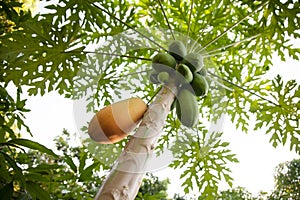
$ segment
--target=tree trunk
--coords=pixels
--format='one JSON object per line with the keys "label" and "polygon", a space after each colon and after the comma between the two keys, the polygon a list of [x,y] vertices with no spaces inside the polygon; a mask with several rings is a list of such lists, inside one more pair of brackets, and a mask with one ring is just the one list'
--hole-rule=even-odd
{"label": "tree trunk", "polygon": [[122,153],[120,155],[110,173],[104,182],[95,198],[97,200],[133,200],[137,194],[147,166],[147,162],[151,156],[155,147],[156,142],[160,135],[164,126],[166,118],[170,110],[171,105],[177,92],[177,87],[173,86],[165,86],[160,90],[152,104],[150,104],[143,118],[141,123],[136,132],[130,139]]}

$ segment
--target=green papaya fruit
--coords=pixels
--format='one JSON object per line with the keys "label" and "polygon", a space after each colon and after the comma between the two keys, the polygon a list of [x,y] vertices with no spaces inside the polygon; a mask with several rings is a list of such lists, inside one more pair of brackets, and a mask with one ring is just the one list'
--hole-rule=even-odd
{"label": "green papaya fruit", "polygon": [[176,113],[178,118],[184,126],[191,127],[195,126],[197,124],[199,117],[199,113],[198,104],[195,95],[190,91],[186,89],[182,89],[181,91],[180,89],[178,96],[177,95],[176,108]]}
{"label": "green papaya fruit", "polygon": [[180,61],[184,59],[183,58],[187,53],[187,51],[184,44],[181,41],[175,40],[173,41],[172,41],[168,48],[168,50],[169,54],[173,56],[176,60]]}
{"label": "green papaya fruit", "polygon": [[194,76],[193,81],[192,79],[191,85],[197,97],[198,96],[203,96],[207,94],[208,92],[209,86],[205,78],[206,77],[204,77],[197,73],[195,73]]}
{"label": "green papaya fruit", "polygon": [[207,71],[203,66],[202,69],[198,72],[197,73],[203,76],[206,76],[207,75]]}
{"label": "green papaya fruit", "polygon": [[196,72],[200,71],[203,66],[203,58],[200,54],[196,53],[189,53],[191,54],[187,54],[184,58],[182,62],[183,63],[187,65],[190,69],[192,72]]}
{"label": "green papaya fruit", "polygon": [[154,84],[159,84],[160,82],[158,80],[158,73],[157,72],[153,70],[153,72],[152,70],[149,76],[149,80]]}
{"label": "green papaya fruit", "polygon": [[170,78],[169,74],[167,73],[169,72],[160,72],[157,77],[157,78],[160,83],[164,83],[164,84],[169,82]]}
{"label": "green papaya fruit", "polygon": [[152,60],[152,66],[155,71],[160,72],[164,71],[168,71],[168,68],[172,68],[175,69],[176,65],[176,61],[174,57],[169,54],[165,53],[159,53],[155,55]]}
{"label": "green papaya fruit", "polygon": [[188,83],[190,83],[193,79],[193,74],[187,65],[183,64],[180,64],[178,67],[177,71],[183,76]]}

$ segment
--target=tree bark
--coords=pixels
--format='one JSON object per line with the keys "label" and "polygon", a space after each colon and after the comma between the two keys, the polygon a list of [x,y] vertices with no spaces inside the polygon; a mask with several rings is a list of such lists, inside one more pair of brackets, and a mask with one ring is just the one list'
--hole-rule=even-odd
{"label": "tree bark", "polygon": [[144,175],[147,166],[147,162],[152,155],[157,140],[160,136],[165,123],[166,118],[170,110],[171,105],[177,93],[177,89],[175,85],[165,86],[160,90],[155,99],[149,106],[148,109],[144,115],[140,125],[133,136],[130,139],[123,151],[120,155],[110,173],[104,182],[95,198],[97,200],[132,200],[136,197]]}

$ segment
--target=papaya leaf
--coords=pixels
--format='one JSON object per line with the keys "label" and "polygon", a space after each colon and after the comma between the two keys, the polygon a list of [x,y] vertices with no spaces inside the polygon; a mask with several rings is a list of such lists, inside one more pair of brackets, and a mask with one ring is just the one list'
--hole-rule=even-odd
{"label": "papaya leaf", "polygon": [[267,128],[266,134],[270,134],[270,143],[275,147],[280,144],[285,144],[289,139],[290,143],[290,150],[294,149],[298,154],[300,151],[299,145],[300,141],[298,137],[300,131],[299,126],[299,120],[300,110],[297,106],[299,99],[299,95],[300,87],[295,80],[290,80],[285,83],[279,75],[272,81],[272,88],[275,88],[270,94],[276,103],[277,104],[264,103],[260,104],[259,112],[256,112],[257,121],[255,129],[261,128],[264,124]]}
{"label": "papaya leaf", "polygon": [[[218,191],[218,182],[223,179],[231,186],[233,180],[230,176],[231,172],[227,165],[228,162],[234,163],[238,162],[236,156],[228,148],[229,143],[221,141],[222,133],[209,133],[204,127],[198,126],[202,136],[196,136],[191,133],[186,133],[180,136],[172,147],[172,151],[176,159],[170,166],[176,169],[181,168],[185,169],[181,176],[183,189],[187,193],[193,190],[200,191],[202,197],[206,199],[213,199]],[[195,140],[195,137],[199,138],[199,140]]]}
{"label": "papaya leaf", "polygon": [[79,179],[81,181],[85,181],[89,180],[93,173],[93,171],[96,167],[100,165],[100,163],[99,162],[95,162],[80,172],[80,176]]}
{"label": "papaya leaf", "polygon": [[4,158],[10,166],[14,169],[15,175],[14,174],[14,179],[19,180],[22,186],[25,186],[25,178],[23,174],[22,170],[17,164],[13,158],[5,153],[1,151],[0,152],[4,157]]}
{"label": "papaya leaf", "polygon": [[72,158],[66,154],[64,154],[65,161],[70,167],[73,171],[75,174],[77,172],[77,168],[75,164],[74,163]]}
{"label": "papaya leaf", "polygon": [[58,164],[51,164],[41,163],[36,166],[27,168],[27,171],[34,173],[39,173],[48,174],[51,172],[48,170],[55,170],[63,168],[63,166]]}
{"label": "papaya leaf", "polygon": [[24,175],[27,181],[38,182],[51,182],[51,178],[40,173],[31,172],[31,173],[26,174]]}
{"label": "papaya leaf", "polygon": [[4,187],[0,188],[0,192],[1,196],[0,195],[0,200],[5,200],[12,199],[13,197],[13,182],[9,182],[11,183],[6,184]]}
{"label": "papaya leaf", "polygon": [[13,139],[5,143],[8,145],[17,145],[25,147],[36,150],[41,151],[39,152],[45,153],[51,155],[55,157],[57,157],[57,156],[52,150],[48,148],[43,145],[42,145],[37,142],[32,141],[27,139]]}
{"label": "papaya leaf", "polygon": [[26,189],[30,194],[33,200],[34,199],[40,199],[51,200],[50,194],[43,189],[39,184],[32,182],[28,181],[27,183],[26,181]]}
{"label": "papaya leaf", "polygon": [[79,169],[79,173],[83,173],[82,172],[86,164],[87,158],[88,160],[88,156],[87,152],[82,152],[81,156],[80,157],[78,171]]}

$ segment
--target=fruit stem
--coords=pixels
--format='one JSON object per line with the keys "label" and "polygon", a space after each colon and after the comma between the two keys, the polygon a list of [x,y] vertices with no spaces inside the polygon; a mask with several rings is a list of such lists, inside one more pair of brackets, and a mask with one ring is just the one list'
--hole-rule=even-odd
{"label": "fruit stem", "polygon": [[263,97],[263,96],[256,94],[256,93],[249,90],[243,87],[231,82],[232,81],[229,81],[213,73],[208,71],[209,74],[213,76],[218,78],[219,79],[228,83],[234,86],[247,92],[260,98],[276,106],[281,107],[281,105],[274,102]]}
{"label": "fruit stem", "polygon": [[161,0],[158,0],[160,7],[162,11],[163,15],[167,22],[167,24],[171,32],[173,39],[174,40],[176,40],[173,32],[168,19],[162,5]]}
{"label": "fruit stem", "polygon": [[62,53],[78,53],[93,54],[109,55],[111,56],[122,57],[136,59],[150,61],[152,61],[152,59],[148,58],[134,56],[126,55],[111,53],[98,52],[92,51],[77,51],[73,50],[75,51],[65,51]]}
{"label": "fruit stem", "polygon": [[204,50],[213,43],[223,36],[229,31],[238,25],[249,17],[253,14],[255,13],[269,2],[267,0],[266,2],[262,4],[255,9],[251,12],[235,23],[223,32],[221,33],[209,42],[208,43],[204,45],[202,49],[204,49]]}
{"label": "fruit stem", "polygon": [[192,0],[190,8],[190,12],[188,22],[187,38],[188,37],[189,37],[190,30],[191,24],[191,20],[193,9],[194,4],[194,0]]}
{"label": "fruit stem", "polygon": [[[211,57],[214,55],[215,55],[215,54],[211,54],[211,53],[219,51],[224,50],[233,46],[238,45],[249,40],[255,39],[256,38],[262,34],[258,34],[253,36],[252,36],[242,40],[235,42],[232,43],[221,47],[210,51],[209,52],[205,52],[205,54],[203,54],[203,56],[204,58]],[[203,49],[198,52],[199,53],[200,53],[204,50]],[[216,54],[217,56],[219,53]]]}
{"label": "fruit stem", "polygon": [[118,77],[114,76],[110,78],[110,80],[119,79],[121,79],[125,77],[134,75],[148,72],[153,71],[151,70],[145,70],[143,71],[142,71],[131,73],[121,75]]}
{"label": "fruit stem", "polygon": [[104,9],[99,6],[94,3],[96,2],[92,2],[88,0],[89,3],[93,5],[98,9],[102,11],[108,15],[122,24],[126,26],[135,32],[139,34],[143,37],[147,39],[160,48],[166,51],[167,51],[166,49],[156,42],[149,37],[137,30],[128,24],[124,22],[120,19],[118,18],[113,14]]}

